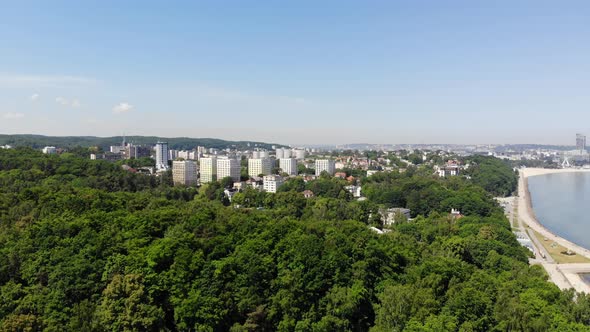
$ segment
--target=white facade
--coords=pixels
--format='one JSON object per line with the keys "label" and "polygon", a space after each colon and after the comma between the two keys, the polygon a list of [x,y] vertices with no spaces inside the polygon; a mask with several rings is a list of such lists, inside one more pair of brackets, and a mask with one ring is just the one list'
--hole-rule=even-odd
{"label": "white facade", "polygon": [[168,151],[168,160],[173,160],[179,158],[179,152],[178,150],[170,149]]}
{"label": "white facade", "polygon": [[226,177],[231,177],[235,181],[240,181],[240,174],[241,168],[240,163],[238,160],[231,158],[218,158],[217,161],[217,180],[220,180]]}
{"label": "white facade", "polygon": [[251,177],[257,177],[261,174],[263,175],[267,175],[271,173],[272,169],[272,161],[268,158],[259,158],[257,159],[249,159],[248,162],[248,175]]}
{"label": "white facade", "polygon": [[316,176],[320,176],[322,172],[325,171],[330,175],[334,175],[335,171],[335,163],[333,160],[325,159],[319,159],[315,161],[315,172]]}
{"label": "white facade", "polygon": [[217,161],[216,157],[201,157],[200,160],[200,183],[207,183],[215,181],[217,179],[215,178],[217,171]]}
{"label": "white facade", "polygon": [[269,158],[269,152],[265,150],[256,150],[252,152],[252,159],[258,159]]}
{"label": "white facade", "polygon": [[113,153],[118,154],[125,151],[126,146],[110,146],[110,152]]}
{"label": "white facade", "polygon": [[168,143],[166,142],[158,142],[155,147],[156,153],[156,166],[157,170],[164,170],[168,169]]}
{"label": "white facade", "polygon": [[282,172],[286,173],[289,175],[297,175],[298,172],[297,167],[297,160],[294,158],[284,158],[279,160],[279,166],[282,170]]}
{"label": "white facade", "polygon": [[294,149],[292,152],[292,156],[297,159],[302,160],[300,159],[305,159],[306,151],[302,149]]}
{"label": "white facade", "polygon": [[189,151],[183,150],[182,151],[178,151],[177,156],[178,158],[182,158],[186,160],[196,160],[198,159],[198,155],[197,152],[193,151]]}
{"label": "white facade", "polygon": [[172,171],[173,179],[174,184],[186,185],[187,186],[192,186],[197,184],[197,162],[189,160],[183,161],[173,161]]}
{"label": "white facade", "polygon": [[276,152],[276,159],[290,158],[291,156],[291,150],[289,149],[283,148],[279,148],[275,150]]}
{"label": "white facade", "polygon": [[47,146],[43,148],[42,151],[45,154],[55,154],[57,152],[55,147],[51,146]]}
{"label": "white facade", "polygon": [[267,192],[274,193],[276,193],[278,188],[284,183],[284,181],[282,177],[277,175],[268,175],[263,177],[263,190]]}

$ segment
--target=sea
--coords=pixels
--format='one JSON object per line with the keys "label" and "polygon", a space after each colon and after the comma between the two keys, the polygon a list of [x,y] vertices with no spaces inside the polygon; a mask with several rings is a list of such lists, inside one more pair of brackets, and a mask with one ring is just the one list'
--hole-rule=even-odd
{"label": "sea", "polygon": [[532,206],[538,221],[553,233],[585,248],[590,249],[590,173],[584,172],[577,173],[560,173],[532,176],[528,178],[529,189],[531,197]]}

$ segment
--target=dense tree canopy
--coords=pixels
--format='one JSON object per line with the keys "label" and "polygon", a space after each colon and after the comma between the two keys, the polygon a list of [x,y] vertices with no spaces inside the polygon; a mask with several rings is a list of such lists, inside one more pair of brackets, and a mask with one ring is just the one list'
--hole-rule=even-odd
{"label": "dense tree canopy", "polygon": [[[292,182],[288,190],[275,195],[247,189],[233,197],[240,205],[225,206],[218,195],[223,186],[216,182],[197,192],[191,188],[172,188],[168,180],[126,172],[117,165],[73,157],[45,156],[32,150],[0,150],[0,331],[275,331],[589,331],[590,317],[590,297],[562,291],[548,282],[542,268],[528,265],[526,251],[518,244],[501,210],[484,189],[464,179],[438,179],[420,172],[373,175],[366,184],[368,201],[357,201],[343,193],[341,180],[324,178],[315,183]],[[411,206],[419,216],[411,221],[395,224],[388,233],[379,234],[368,228],[379,204]],[[465,210],[465,218],[451,218],[447,211],[453,206]],[[318,196],[306,200],[300,190],[314,187]]]}
{"label": "dense tree canopy", "polygon": [[475,156],[464,159],[467,164],[468,162],[470,166],[465,172],[466,175],[470,176],[473,182],[487,191],[497,196],[507,196],[516,191],[517,185],[517,178],[509,163],[505,161],[492,157],[482,156]]}

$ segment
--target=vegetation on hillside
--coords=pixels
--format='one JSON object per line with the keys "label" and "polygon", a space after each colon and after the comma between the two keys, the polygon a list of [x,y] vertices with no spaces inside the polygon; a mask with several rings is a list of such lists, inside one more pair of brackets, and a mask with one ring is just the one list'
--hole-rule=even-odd
{"label": "vegetation on hillside", "polygon": [[[63,148],[88,147],[99,147],[107,151],[109,146],[120,145],[123,140],[123,136],[105,137],[83,136],[62,136],[24,135],[0,135],[0,145],[10,145],[18,147],[25,147],[42,148],[45,146],[54,146]],[[168,142],[170,149],[194,149],[198,146],[203,146],[207,148],[215,148],[219,149],[234,148],[245,149],[257,147],[259,148],[270,149],[273,144],[260,142],[240,141],[229,141],[211,138],[195,138],[181,137],[169,138],[150,136],[127,136],[126,140],[137,145],[153,145],[159,141],[163,141]],[[279,143],[275,146],[282,146]]]}
{"label": "vegetation on hillside", "polygon": [[[223,205],[219,183],[200,190],[171,187],[169,179],[133,174],[107,162],[86,160],[73,156],[47,156],[28,149],[0,150],[0,331],[452,331],[588,331],[590,322],[590,297],[562,291],[548,282],[541,267],[528,265],[526,252],[517,242],[504,215],[489,193],[466,179],[437,179],[429,172],[410,169],[404,174],[378,174],[367,179],[367,201],[356,201],[342,191],[342,180],[323,178],[313,183],[292,182],[287,190],[273,195],[247,190],[235,196],[241,207]],[[386,234],[377,234],[366,226],[375,222],[375,209],[383,204],[410,206],[418,216],[413,220],[394,224]],[[466,216],[457,220],[447,214],[450,207],[461,208]],[[317,195],[306,200],[299,190],[314,187]]]}

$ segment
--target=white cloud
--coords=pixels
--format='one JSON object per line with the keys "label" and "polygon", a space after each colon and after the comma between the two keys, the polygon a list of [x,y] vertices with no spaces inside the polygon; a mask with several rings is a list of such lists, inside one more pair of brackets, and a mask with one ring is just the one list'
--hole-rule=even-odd
{"label": "white cloud", "polygon": [[5,119],[11,120],[15,119],[19,119],[24,117],[24,114],[22,113],[6,112],[8,113],[3,113],[2,116]]}
{"label": "white cloud", "polygon": [[55,98],[56,103],[60,104],[61,105],[76,108],[80,107],[81,105],[80,101],[78,99],[74,99],[70,100],[66,98],[60,96]]}
{"label": "white cloud", "polygon": [[126,113],[130,111],[134,108],[133,106],[125,102],[122,102],[112,108],[113,113],[118,114]]}
{"label": "white cloud", "polygon": [[30,96],[30,100],[34,102],[38,100],[40,96],[38,96],[40,95],[36,93]]}
{"label": "white cloud", "polygon": [[69,105],[69,100],[63,97],[56,97],[55,101],[59,104],[66,106]]}

